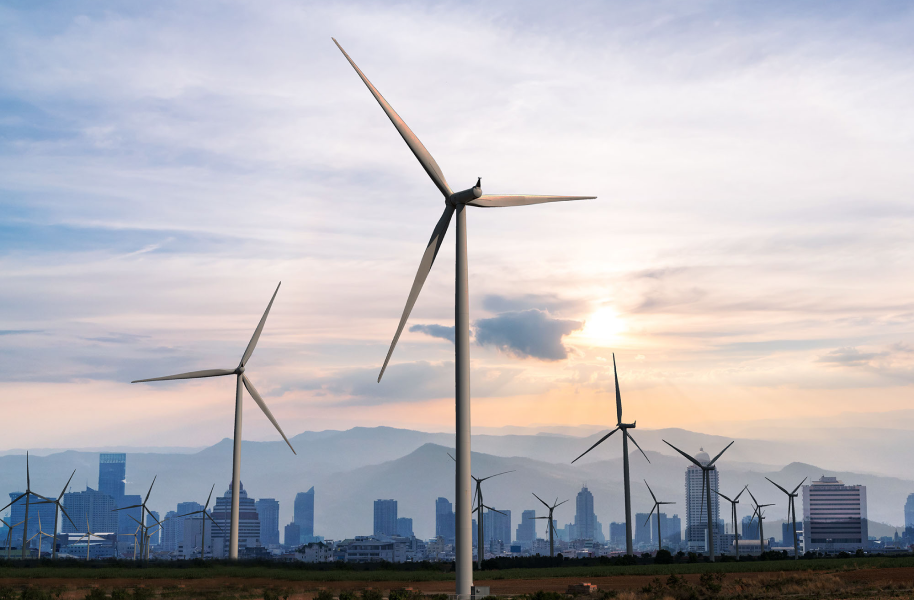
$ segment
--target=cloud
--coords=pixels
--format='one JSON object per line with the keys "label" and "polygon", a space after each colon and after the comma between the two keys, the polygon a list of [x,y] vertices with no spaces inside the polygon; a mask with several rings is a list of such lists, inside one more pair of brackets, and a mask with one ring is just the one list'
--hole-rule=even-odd
{"label": "cloud", "polygon": [[426,325],[418,324],[410,327],[408,331],[413,332],[423,333],[430,336],[447,340],[453,343],[455,340],[455,330],[453,326],[446,326],[435,324]]}
{"label": "cloud", "polygon": [[531,309],[539,309],[554,314],[568,312],[580,312],[586,308],[586,303],[579,300],[565,299],[553,294],[527,294],[516,296],[508,296],[492,294],[483,297],[483,308],[494,313],[513,312]]}
{"label": "cloud", "polygon": [[861,352],[855,347],[843,347],[834,350],[818,358],[816,362],[841,366],[866,366],[870,364],[872,360],[886,356],[887,352]]}
{"label": "cloud", "polygon": [[569,353],[562,343],[562,338],[583,326],[582,322],[570,320],[554,319],[545,311],[532,309],[518,312],[508,312],[492,318],[478,320],[475,325],[476,343],[482,346],[491,346],[509,354],[522,358],[529,357],[552,361],[566,359]]}

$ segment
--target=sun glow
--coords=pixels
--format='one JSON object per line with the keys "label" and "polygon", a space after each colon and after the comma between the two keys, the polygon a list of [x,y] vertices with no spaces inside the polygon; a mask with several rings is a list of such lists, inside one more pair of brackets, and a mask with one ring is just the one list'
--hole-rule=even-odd
{"label": "sun glow", "polygon": [[584,336],[599,344],[610,344],[616,341],[619,335],[627,329],[624,321],[612,308],[606,307],[600,309],[591,315],[586,319],[582,334]]}

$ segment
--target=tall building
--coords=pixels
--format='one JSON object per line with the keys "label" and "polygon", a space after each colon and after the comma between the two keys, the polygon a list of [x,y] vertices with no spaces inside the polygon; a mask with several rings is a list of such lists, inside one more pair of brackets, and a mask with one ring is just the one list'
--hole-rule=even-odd
{"label": "tall building", "polygon": [[914,541],[914,492],[908,496],[904,507],[905,529],[905,535],[908,540]]}
{"label": "tall building", "polygon": [[[650,545],[656,538],[656,517],[651,516],[649,523],[648,519],[649,513],[636,513],[635,518],[635,528],[633,538],[633,545]],[[654,534],[652,538],[652,531]]]}
{"label": "tall building", "polygon": [[610,522],[610,544],[615,547],[623,547],[626,543],[626,528],[624,522]]}
{"label": "tall building", "polygon": [[203,510],[204,506],[196,502],[183,502],[177,504],[176,510],[172,519],[163,523],[163,537],[169,541],[164,541],[165,545],[162,550],[171,551],[177,551],[179,547],[184,546],[184,529],[183,521],[188,518],[193,518],[185,516],[191,513]]}
{"label": "tall building", "polygon": [[283,542],[285,546],[292,548],[297,548],[301,543],[301,537],[300,528],[294,521],[284,526],[284,538]]}
{"label": "tall building", "polygon": [[125,505],[120,502],[123,498],[125,494],[126,466],[126,454],[122,453],[101,453],[99,457],[99,475],[98,492],[111,496],[115,501],[118,506]]}
{"label": "tall building", "polygon": [[150,536],[149,542],[150,546],[158,546],[160,541],[160,533],[161,527],[156,527],[157,522],[161,522],[159,511],[150,511],[146,518],[146,526],[154,528]]}
{"label": "tall building", "polygon": [[168,552],[174,552],[177,550],[176,537],[176,517],[180,514],[175,511],[168,511],[165,516],[165,520],[162,523],[162,535],[161,550]]}
{"label": "tall building", "polygon": [[[119,534],[131,534],[135,532],[137,525],[143,517],[143,512],[141,507],[120,510],[116,513],[118,520],[117,530]],[[122,495],[120,501],[115,500],[115,504],[119,506],[134,506],[139,505],[143,502],[143,498],[139,495]]]}
{"label": "tall building", "polygon": [[516,529],[515,538],[521,545],[532,545],[536,538],[535,518],[536,514],[535,510],[523,510],[521,520],[518,524]]}
{"label": "tall building", "polygon": [[751,516],[744,516],[741,521],[741,539],[758,540],[759,536],[759,523],[757,519],[753,519]]}
{"label": "tall building", "polygon": [[[255,501],[255,507],[260,521],[261,529],[260,537],[262,546],[277,546],[280,544],[279,537],[279,502],[272,498],[266,498]],[[312,508],[313,506],[313,494],[312,496]],[[313,521],[313,509],[312,511],[312,523]]]}
{"label": "tall building", "polygon": [[485,542],[488,545],[495,541],[499,541],[506,545],[510,545],[511,541],[511,511],[499,509],[500,513],[493,510],[485,511],[483,518],[483,523]]}
{"label": "tall building", "polygon": [[804,537],[806,550],[814,549],[835,550],[854,550],[868,545],[868,534],[866,488],[862,485],[845,485],[835,477],[827,477],[823,475],[819,480],[803,486]]}
{"label": "tall building", "polygon": [[[791,519],[782,523],[782,542],[784,546],[793,546],[793,523]],[[803,521],[797,521],[797,542],[801,543],[803,536],[802,534],[803,530]]]}
{"label": "tall building", "polygon": [[413,518],[399,517],[397,519],[397,535],[403,537],[413,537]]}
{"label": "tall building", "polygon": [[311,539],[314,535],[314,509],[315,489],[313,486],[306,492],[297,494],[294,503],[294,515],[293,522],[299,526],[301,539],[300,542],[305,541],[312,541]]}
{"label": "tall building", "polygon": [[64,494],[63,505],[73,522],[61,515],[62,526],[60,530],[64,533],[86,533],[87,519],[92,531],[99,533],[113,533],[117,531],[118,525],[118,513],[112,511],[116,508],[115,501],[111,496],[87,487],[84,492],[69,492]]}
{"label": "tall building", "polygon": [[454,544],[455,539],[455,515],[450,501],[443,497],[436,498],[436,537],[443,537],[446,543]]}
{"label": "tall building", "polygon": [[[228,489],[223,496],[217,498],[212,513],[212,518],[222,527],[207,527],[207,534],[212,540],[212,550],[214,558],[220,558],[227,557],[229,553],[229,538],[231,519],[232,488],[230,483]],[[260,537],[260,524],[254,501],[243,488],[243,484],[239,481],[240,489],[239,499],[240,505],[239,515],[238,544],[239,552],[244,548],[251,548],[261,546]]]}
{"label": "tall building", "polygon": [[[42,531],[49,532],[53,529],[55,508],[54,504],[39,504],[43,500],[32,493],[29,502],[29,519],[27,524],[26,537],[30,540],[39,530],[39,513]],[[26,499],[22,498],[10,506],[10,516],[7,520],[11,524],[21,523],[25,518]],[[10,542],[12,546],[21,547],[23,532],[23,525],[13,526]],[[20,491],[8,494],[11,501],[25,493]],[[29,543],[29,547],[37,547],[37,536],[34,541]],[[2,542],[5,550],[6,538]],[[74,516],[74,521],[78,520]]]}
{"label": "tall building", "polygon": [[[717,525],[719,521],[719,496],[713,492],[719,489],[719,473],[715,466],[709,473],[711,491],[705,489],[702,493],[703,481],[703,470],[694,465],[690,465],[685,471],[686,513],[686,540],[690,551],[699,552],[707,552],[708,519],[707,508],[707,494],[711,496],[711,515],[713,543],[716,552],[720,551],[720,534],[722,533]],[[709,455],[701,448],[695,459],[706,466],[710,461]]]}
{"label": "tall building", "polygon": [[397,535],[397,501],[390,499],[379,499],[374,502],[374,525],[373,534],[376,536],[383,535],[390,536]]}
{"label": "tall building", "polygon": [[596,537],[595,533],[597,520],[594,511],[594,501],[593,496],[585,484],[576,497],[576,511],[574,523],[575,535],[574,537],[578,539],[593,539]]}

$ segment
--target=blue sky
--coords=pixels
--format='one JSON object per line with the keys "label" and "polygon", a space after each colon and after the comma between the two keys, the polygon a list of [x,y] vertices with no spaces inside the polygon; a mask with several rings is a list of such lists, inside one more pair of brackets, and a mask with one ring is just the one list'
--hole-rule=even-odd
{"label": "blue sky", "polygon": [[[7,409],[9,418],[37,408],[60,417],[48,425],[63,446],[114,442],[185,444],[191,422],[205,442],[231,434],[231,384],[215,381],[130,387],[130,379],[235,364],[277,281],[284,283],[249,373],[287,431],[379,424],[450,430],[452,343],[440,333],[453,324],[453,233],[447,238],[383,384],[374,383],[425,243],[441,211],[440,196],[329,37],[334,35],[427,146],[456,190],[471,186],[481,175],[485,192],[593,194],[598,201],[471,212],[469,224],[471,306],[477,342],[473,349],[474,422],[480,426],[594,423],[609,414],[612,351],[620,360],[620,378],[645,427],[680,425],[704,431],[774,415],[813,420],[839,412],[907,409],[914,379],[914,284],[909,272],[914,256],[914,76],[911,5],[873,2],[815,3],[670,2],[622,3],[322,3],[168,2],[152,4],[6,2],[0,13],[0,394],[24,401]],[[255,415],[246,420],[246,438],[273,439],[270,423]],[[24,430],[7,440],[10,447],[29,443]]]}

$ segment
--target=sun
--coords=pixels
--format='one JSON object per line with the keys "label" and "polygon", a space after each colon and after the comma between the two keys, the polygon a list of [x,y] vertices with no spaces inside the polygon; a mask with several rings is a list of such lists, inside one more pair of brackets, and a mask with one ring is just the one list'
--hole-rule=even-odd
{"label": "sun", "polygon": [[617,340],[619,334],[625,331],[626,327],[624,320],[611,308],[605,307],[598,310],[587,318],[582,333],[582,335],[600,344],[609,344]]}

